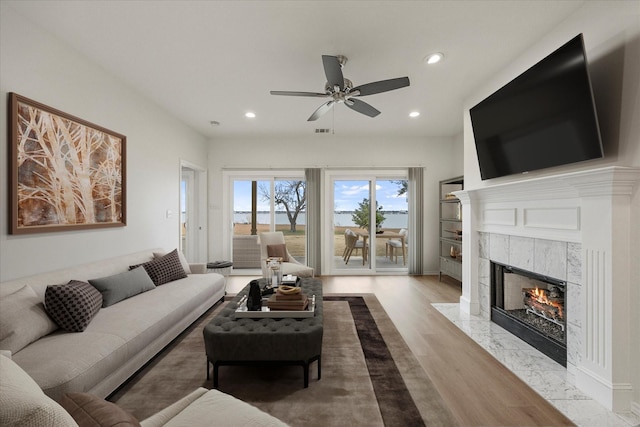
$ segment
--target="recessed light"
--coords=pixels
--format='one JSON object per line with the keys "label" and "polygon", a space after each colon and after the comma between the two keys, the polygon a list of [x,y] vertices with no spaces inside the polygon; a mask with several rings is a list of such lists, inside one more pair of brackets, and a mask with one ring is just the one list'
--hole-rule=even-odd
{"label": "recessed light", "polygon": [[417,111],[414,111],[412,112],[408,115],[412,118],[418,117],[421,114]]}
{"label": "recessed light", "polygon": [[431,65],[435,64],[439,62],[444,58],[444,54],[439,52],[435,53],[433,53],[427,56],[426,56],[424,60],[426,64]]}
{"label": "recessed light", "polygon": [[256,114],[252,112],[247,112],[246,114],[245,112],[245,117],[250,118],[255,118],[256,116]]}

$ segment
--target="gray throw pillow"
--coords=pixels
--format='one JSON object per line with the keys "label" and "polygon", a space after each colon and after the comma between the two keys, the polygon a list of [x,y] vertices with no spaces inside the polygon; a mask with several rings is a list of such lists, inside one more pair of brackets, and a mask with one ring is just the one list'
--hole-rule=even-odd
{"label": "gray throw pillow", "polygon": [[154,284],[144,268],[136,268],[131,270],[111,276],[102,278],[89,280],[89,283],[101,292],[103,298],[102,307],[107,307],[128,298],[155,288]]}
{"label": "gray throw pillow", "polygon": [[102,294],[95,288],[88,283],[80,281],[72,280],[66,284],[47,286],[45,293],[45,307],[50,317],[63,329],[72,332],[83,332],[100,309],[103,301]]}

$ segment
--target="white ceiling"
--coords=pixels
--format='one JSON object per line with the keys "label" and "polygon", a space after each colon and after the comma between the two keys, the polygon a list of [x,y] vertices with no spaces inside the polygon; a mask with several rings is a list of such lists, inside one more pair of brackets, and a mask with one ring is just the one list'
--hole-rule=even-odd
{"label": "white ceiling", "polygon": [[[185,1],[38,1],[7,1],[18,12],[47,30],[206,136],[213,137],[287,136],[292,137],[309,136],[318,128],[335,128],[335,134],[350,135],[450,136],[462,131],[462,103],[475,87],[520,54],[582,5],[583,1]],[[349,60],[342,72],[355,86],[374,81],[405,76],[410,77],[411,87],[361,98],[383,112],[377,118],[369,118],[340,105],[314,123],[306,120],[325,99],[272,96],[270,90],[323,92],[325,80],[321,58],[322,54],[347,56]],[[427,67],[423,62],[425,55],[437,51],[443,52],[446,58],[439,65]],[[243,114],[248,110],[256,112],[256,119],[246,119]],[[422,114],[416,119],[409,119],[408,115],[414,109]],[[211,127],[211,120],[219,121],[221,126]]]}

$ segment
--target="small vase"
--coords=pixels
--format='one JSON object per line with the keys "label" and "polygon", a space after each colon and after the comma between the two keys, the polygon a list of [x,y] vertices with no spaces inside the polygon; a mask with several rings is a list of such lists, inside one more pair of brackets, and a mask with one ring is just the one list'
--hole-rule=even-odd
{"label": "small vase", "polygon": [[455,246],[451,246],[450,251],[450,255],[452,258],[456,258],[457,254],[457,248],[456,250]]}

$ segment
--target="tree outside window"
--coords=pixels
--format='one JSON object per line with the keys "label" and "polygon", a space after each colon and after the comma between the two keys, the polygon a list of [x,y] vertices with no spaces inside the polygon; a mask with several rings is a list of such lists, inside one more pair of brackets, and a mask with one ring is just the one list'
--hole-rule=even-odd
{"label": "tree outside window", "polygon": [[[305,181],[276,181],[274,187],[274,192],[273,197],[276,208],[283,208],[287,215],[288,220],[290,224],[290,232],[295,233],[298,217],[300,213],[306,210],[306,190]],[[270,201],[271,199],[269,190],[265,185],[261,185],[259,189],[259,193],[263,201]]]}
{"label": "tree outside window", "polygon": [[[354,211],[352,215],[352,221],[362,229],[369,229],[370,211],[370,203],[368,198],[364,198],[362,202],[359,202],[359,206]],[[385,220],[384,212],[382,210],[384,206],[379,206],[376,200],[376,228],[380,228]]]}

